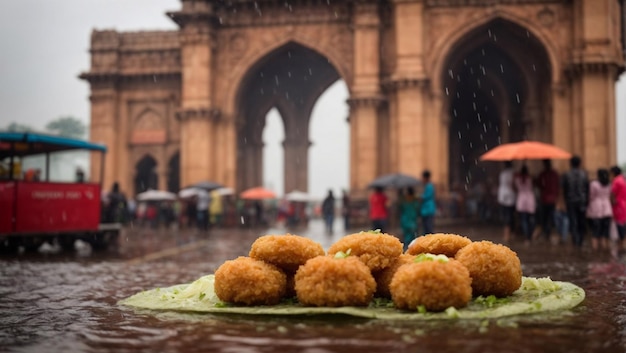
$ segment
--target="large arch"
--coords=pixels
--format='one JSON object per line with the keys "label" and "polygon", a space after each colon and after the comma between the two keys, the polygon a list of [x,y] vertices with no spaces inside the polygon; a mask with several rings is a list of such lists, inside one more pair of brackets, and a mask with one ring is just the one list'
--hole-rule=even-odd
{"label": "large arch", "polygon": [[279,110],[283,123],[285,139],[283,143],[284,153],[284,184],[286,193],[296,189],[306,191],[308,187],[308,175],[309,123],[313,106],[321,94],[332,84],[341,78],[341,74],[328,58],[316,51],[299,43],[291,41],[269,52],[252,65],[240,83],[237,93],[236,116],[239,123],[237,129],[237,184],[240,189],[262,185],[263,148],[262,137],[266,115],[273,107]]}
{"label": "large arch", "polygon": [[494,18],[469,31],[455,43],[450,44],[451,51],[446,54],[437,77],[443,91],[444,121],[448,122],[449,183],[453,188],[464,184],[469,186],[476,180],[486,181],[495,178],[499,166],[493,163],[479,163],[478,159],[485,151],[502,143],[518,141],[524,139],[551,140],[551,88],[554,75],[549,53],[540,39],[518,24],[502,18]]}
{"label": "large arch", "polygon": [[158,189],[158,175],[156,171],[158,163],[156,159],[150,155],[146,154],[136,163],[135,167],[135,171],[134,186],[135,194],[137,194],[150,189]]}
{"label": "large arch", "polygon": [[431,84],[433,91],[438,93],[443,91],[443,81],[440,74],[445,68],[449,59],[450,53],[454,52],[457,46],[461,45],[464,41],[463,39],[478,31],[494,21],[504,21],[512,24],[524,29],[527,33],[528,37],[532,37],[540,43],[547,56],[551,69],[550,77],[553,84],[561,83],[563,70],[559,56],[559,50],[558,45],[529,19],[522,17],[501,8],[489,8],[482,12],[476,13],[475,16],[463,17],[458,17],[459,20],[452,23],[454,27],[449,29],[446,35],[439,38],[434,45],[430,57],[428,65],[431,69],[432,74],[431,79]]}

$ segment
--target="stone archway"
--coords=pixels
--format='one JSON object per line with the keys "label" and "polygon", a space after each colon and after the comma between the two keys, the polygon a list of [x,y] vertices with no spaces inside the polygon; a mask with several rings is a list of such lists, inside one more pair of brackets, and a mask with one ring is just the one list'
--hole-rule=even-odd
{"label": "stone archway", "polygon": [[552,135],[551,124],[551,82],[552,70],[546,49],[538,39],[523,27],[505,19],[495,19],[470,31],[454,45],[447,57],[441,73],[442,88],[445,94],[444,103],[449,132],[449,182],[451,186],[472,184],[473,179],[485,181],[495,177],[500,166],[493,163],[479,163],[478,158],[488,150],[502,143],[519,141],[525,139],[550,141]]}
{"label": "stone archway", "polygon": [[149,189],[158,189],[158,175],[156,171],[157,161],[150,155],[146,155],[139,160],[135,166],[135,179],[134,177],[135,194],[140,193]]}
{"label": "stone archway", "polygon": [[286,192],[297,190],[307,191],[308,187],[308,150],[311,143],[309,139],[309,125],[312,109],[319,96],[333,83],[340,78],[340,74],[327,58],[315,51],[301,44],[294,42],[289,42],[270,52],[249,69],[240,86],[237,101],[239,124],[237,131],[237,185],[241,189],[262,185],[263,148],[262,137],[266,115],[273,107],[279,111],[283,121],[285,139],[283,143],[284,153],[284,187]]}

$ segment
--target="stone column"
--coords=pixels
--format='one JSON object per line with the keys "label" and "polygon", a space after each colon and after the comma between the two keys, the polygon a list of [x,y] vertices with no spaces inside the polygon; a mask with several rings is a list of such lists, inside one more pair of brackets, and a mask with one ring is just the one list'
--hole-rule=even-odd
{"label": "stone column", "polygon": [[212,172],[214,160],[213,155],[214,152],[212,144],[213,128],[213,123],[219,113],[217,111],[209,109],[182,109],[177,112],[177,117],[181,123],[180,150],[181,187],[185,187],[193,183],[204,180],[214,181]]}
{"label": "stone column", "polygon": [[91,181],[101,181],[104,190],[109,190],[114,182],[117,181],[117,171],[115,167],[118,153],[117,147],[117,140],[120,136],[116,130],[116,122],[118,101],[115,86],[112,84],[107,87],[96,89],[92,87],[92,93],[90,97],[91,107],[90,141],[108,146],[105,156],[105,164],[103,180],[100,180],[102,163],[102,155],[99,151],[91,153],[90,171],[89,176]]}
{"label": "stone column", "polygon": [[582,0],[574,4],[576,13],[575,32],[575,41],[576,45],[573,52],[569,75],[573,78],[574,94],[572,101],[574,120],[574,129],[579,131],[580,141],[574,141],[574,153],[581,154],[586,170],[594,170],[600,167],[606,167],[616,162],[615,111],[615,82],[618,77],[617,73],[625,66],[621,49],[619,3],[611,0]]}
{"label": "stone column", "polygon": [[284,151],[284,192],[287,193],[295,190],[308,191],[308,150],[312,143],[306,138],[300,138],[289,136],[282,143]]}
{"label": "stone column", "polygon": [[351,145],[350,186],[353,191],[364,190],[370,182],[379,175],[379,157],[380,159],[378,128],[379,110],[384,100],[380,88],[380,20],[377,2],[370,3],[356,2],[353,20],[354,36],[354,80],[352,88],[352,96],[350,100]]}
{"label": "stone column", "polygon": [[[551,140],[553,144],[566,150],[567,151],[573,151],[571,122],[573,118],[571,112],[570,99],[571,101],[571,90],[563,83],[558,83],[553,85],[552,90],[552,110],[551,114],[552,118],[552,138]],[[568,164],[564,161],[555,161],[555,167],[560,171],[566,170]]]}
{"label": "stone column", "polygon": [[[396,105],[394,121],[396,142],[395,149],[398,171],[419,177],[424,168],[436,169],[437,165],[426,165],[426,161],[429,157],[438,154],[432,150],[426,151],[427,141],[433,140],[433,131],[429,131],[426,127],[436,124],[425,117],[425,106],[427,99],[427,79],[424,71],[423,56],[423,17],[424,5],[423,0],[393,0],[393,18],[395,39],[396,57],[394,71],[390,79],[390,83],[393,88],[394,100]],[[434,179],[441,177],[433,175]]]}
{"label": "stone column", "polygon": [[182,85],[181,109],[176,113],[181,122],[181,183],[183,187],[202,180],[208,180],[223,182],[215,171],[215,153],[214,124],[220,113],[213,106],[213,53],[215,42],[213,30],[214,16],[212,6],[208,1],[194,1],[184,0],[182,11],[170,13],[171,18],[180,25]]}

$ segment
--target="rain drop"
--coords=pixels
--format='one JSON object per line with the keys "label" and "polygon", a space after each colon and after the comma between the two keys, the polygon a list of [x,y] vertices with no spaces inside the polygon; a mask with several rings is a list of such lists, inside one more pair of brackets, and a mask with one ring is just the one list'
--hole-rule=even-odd
{"label": "rain drop", "polygon": [[473,110],[476,111],[477,110],[476,105],[476,103],[474,102],[472,102]]}
{"label": "rain drop", "polygon": [[219,16],[218,19],[219,23],[222,24],[223,24],[223,20],[221,16]]}
{"label": "rain drop", "polygon": [[448,73],[450,77],[450,78],[454,78],[454,75],[452,70],[450,69],[449,68]]}
{"label": "rain drop", "polygon": [[534,64],[532,65],[533,71],[536,71],[536,65]]}
{"label": "rain drop", "polygon": [[[483,122],[483,130],[486,134],[487,130],[486,124],[484,124]],[[481,136],[482,138],[482,133]]]}
{"label": "rain drop", "polygon": [[463,163],[465,162],[465,158],[464,155],[461,155],[461,159]]}
{"label": "rain drop", "polygon": [[519,93],[516,93],[516,97],[517,103],[520,103],[520,100]]}
{"label": "rain drop", "polygon": [[453,109],[453,113],[455,117],[457,117],[457,113],[456,109]]}
{"label": "rain drop", "polygon": [[446,96],[447,94],[449,97],[449,92],[448,87],[445,87]]}
{"label": "rain drop", "polygon": [[291,78],[291,73],[292,72],[288,71],[288,77]]}
{"label": "rain drop", "polygon": [[156,75],[153,75],[153,81],[156,82],[157,82],[157,80]]}
{"label": "rain drop", "polygon": [[260,90],[261,95],[264,95],[264,90],[262,87]]}
{"label": "rain drop", "polygon": [[497,42],[497,36],[494,34],[493,36],[494,42]]}
{"label": "rain drop", "polygon": [[275,75],[275,80],[276,86],[279,86],[279,82],[278,77],[279,76]]}
{"label": "rain drop", "polygon": [[488,33],[488,35],[491,39],[492,35],[491,31],[489,28]]}
{"label": "rain drop", "polygon": [[494,95],[494,91],[492,90],[490,91],[492,98]]}
{"label": "rain drop", "polygon": [[481,122],[481,117],[480,113],[477,113],[478,122]]}
{"label": "rain drop", "polygon": [[312,69],[310,68],[308,68],[309,75],[312,75]]}
{"label": "rain drop", "polygon": [[501,73],[504,73],[503,65],[501,63],[500,66]]}
{"label": "rain drop", "polygon": [[458,131],[458,137],[460,141],[462,138],[461,133],[462,132]]}

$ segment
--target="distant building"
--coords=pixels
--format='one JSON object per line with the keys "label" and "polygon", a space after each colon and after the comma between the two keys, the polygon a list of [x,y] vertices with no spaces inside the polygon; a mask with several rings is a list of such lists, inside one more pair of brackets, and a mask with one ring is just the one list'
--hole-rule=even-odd
{"label": "distant building", "polygon": [[[548,141],[582,156],[589,170],[616,163],[615,81],[624,68],[624,2],[612,0],[496,0],[281,1],[259,0],[220,1],[182,0],[182,9],[167,14],[181,27],[178,31],[133,32],[93,31],[91,39],[91,69],[80,76],[91,84],[91,140],[107,144],[105,186],[119,180],[122,189],[137,192],[150,186],[173,189],[201,180],[213,180],[238,189],[262,185],[262,133],[266,113],[275,106],[283,118],[285,129],[285,190],[307,190],[309,119],[317,98],[336,80],[344,79],[350,92],[350,189],[362,190],[378,175],[398,171],[418,176],[425,167],[432,171],[434,183],[444,190],[451,185],[495,173],[496,164],[475,164],[476,157],[500,143],[525,139]],[[91,163],[91,175],[98,175],[99,163]]]}

